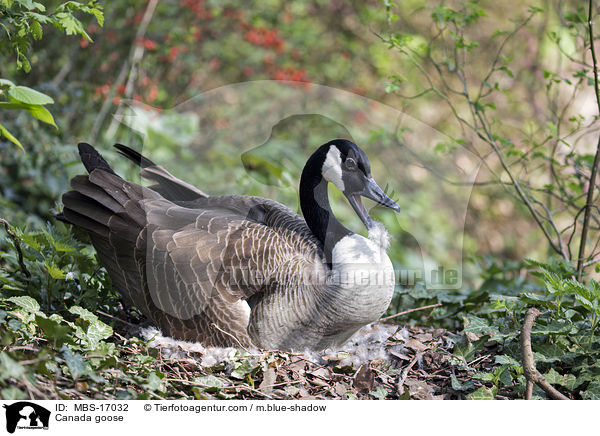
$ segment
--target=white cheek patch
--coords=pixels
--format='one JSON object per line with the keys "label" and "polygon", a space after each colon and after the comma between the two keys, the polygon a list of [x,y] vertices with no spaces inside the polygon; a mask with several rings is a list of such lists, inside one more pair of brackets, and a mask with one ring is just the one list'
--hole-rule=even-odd
{"label": "white cheek patch", "polygon": [[344,192],[344,183],[342,177],[342,162],[340,153],[339,149],[335,146],[331,146],[322,167],[322,174],[323,178],[329,182],[334,184],[340,191]]}

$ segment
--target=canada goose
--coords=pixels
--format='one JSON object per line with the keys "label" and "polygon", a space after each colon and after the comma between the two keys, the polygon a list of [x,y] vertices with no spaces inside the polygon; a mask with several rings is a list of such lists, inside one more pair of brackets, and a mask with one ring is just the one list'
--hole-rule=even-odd
{"label": "canada goose", "polygon": [[[92,146],[81,142],[78,147],[82,162],[90,174],[76,176],[71,181],[72,190],[63,195],[64,209],[62,219],[86,230],[114,284],[128,303],[136,306],[167,335],[180,339],[199,341],[208,346],[254,346],[264,349],[299,350],[308,348],[318,350],[341,345],[361,327],[378,319],[388,307],[394,290],[394,270],[386,253],[387,233],[381,224],[371,219],[361,200],[361,195],[396,211],[400,208],[373,180],[367,155],[352,141],[337,139],[320,146],[308,159],[300,179],[300,202],[304,219],[282,204],[264,198],[239,195],[209,196],[128,147],[116,143],[118,151],[141,167],[141,176],[156,184],[146,188],[120,178]],[[345,196],[369,231],[369,238],[353,233],[336,219],[330,207],[327,187],[332,182]]]}

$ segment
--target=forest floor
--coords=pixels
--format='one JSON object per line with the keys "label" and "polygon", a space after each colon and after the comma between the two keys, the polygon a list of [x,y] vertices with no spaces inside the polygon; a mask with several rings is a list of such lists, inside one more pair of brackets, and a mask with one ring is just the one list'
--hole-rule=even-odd
{"label": "forest floor", "polygon": [[[485,382],[473,379],[473,373],[488,372],[494,365],[494,343],[482,348],[486,351],[470,355],[470,361],[464,360],[465,353],[454,353],[457,335],[442,329],[375,323],[362,328],[342,349],[333,351],[294,353],[223,348],[205,348],[201,344],[179,341],[162,336],[157,329],[125,326],[120,331],[117,326],[101,351],[93,351],[80,355],[60,349],[35,335],[15,349],[8,348],[10,352],[24,353],[20,365],[31,364],[38,368],[28,377],[16,377],[14,388],[26,393],[25,397],[40,399],[126,399],[130,398],[165,399],[445,399],[486,398]],[[42,371],[35,356],[44,356],[49,346],[57,351],[57,367],[46,365]],[[502,398],[501,392],[495,398]]]}

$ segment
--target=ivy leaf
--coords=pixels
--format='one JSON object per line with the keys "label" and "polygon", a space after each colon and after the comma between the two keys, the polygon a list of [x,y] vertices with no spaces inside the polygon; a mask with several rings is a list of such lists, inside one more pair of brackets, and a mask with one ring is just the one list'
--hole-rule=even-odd
{"label": "ivy leaf", "polygon": [[587,390],[582,393],[582,399],[587,400],[600,400],[600,382],[598,381],[594,381],[588,386]]}
{"label": "ivy leaf", "polygon": [[15,400],[13,401],[23,400],[27,398],[27,397],[26,393],[22,391],[18,388],[15,386],[10,386],[0,391],[0,397],[4,400]]}
{"label": "ivy leaf", "polygon": [[502,365],[509,365],[516,368],[517,367],[521,367],[521,363],[515,359],[510,356],[506,355],[497,355],[495,358],[495,363]]}
{"label": "ivy leaf", "polygon": [[21,308],[28,312],[33,313],[40,313],[40,306],[38,302],[34,299],[30,297],[26,296],[18,296],[16,297],[11,297],[7,300],[14,303]]}
{"label": "ivy leaf", "polygon": [[380,386],[381,387],[376,387],[378,388],[373,391],[369,392],[369,394],[373,397],[378,400],[383,400],[387,397],[388,393],[388,391],[384,388]]}
{"label": "ivy leaf", "polygon": [[113,334],[113,328],[99,320],[98,317],[89,311],[79,306],[73,306],[68,310],[72,313],[78,315],[84,322],[84,328],[79,327],[76,331],[76,336],[87,342],[90,349],[96,348],[102,340],[106,339]]}
{"label": "ivy leaf", "polygon": [[47,318],[36,314],[36,321],[38,325],[44,333],[44,334],[51,342],[54,341],[59,348],[66,340],[69,336],[72,329],[68,325],[64,325],[55,319]]}
{"label": "ivy leaf", "polygon": [[453,389],[457,391],[466,391],[470,390],[474,388],[474,384],[472,381],[468,380],[463,383],[460,382],[454,374],[451,374],[451,383],[452,389]]}
{"label": "ivy leaf", "polygon": [[0,356],[0,379],[4,380],[8,378],[20,378],[24,374],[25,368],[20,364],[16,361],[11,358],[7,353],[1,351]]}
{"label": "ivy leaf", "polygon": [[85,362],[81,354],[77,353],[73,353],[68,347],[64,346],[62,348],[64,358],[70,373],[73,379],[77,379],[84,375],[88,374],[90,370],[86,367]]}
{"label": "ivy leaf", "polygon": [[162,379],[164,378],[164,374],[160,374],[160,375],[155,372],[151,372],[148,377],[145,384],[143,382],[142,386],[148,390],[152,391],[161,390],[162,384]]}
{"label": "ivy leaf", "polygon": [[578,385],[576,377],[574,375],[570,374],[566,377],[560,374],[552,368],[544,375],[548,383],[557,385],[564,386],[571,390]]}
{"label": "ivy leaf", "polygon": [[495,393],[497,389],[496,387],[492,388],[482,387],[467,396],[468,399],[473,400],[494,400],[495,398]]}
{"label": "ivy leaf", "polygon": [[573,326],[566,321],[562,320],[555,320],[546,325],[536,325],[532,330],[531,334],[566,334],[571,333]]}
{"label": "ivy leaf", "polygon": [[223,380],[213,375],[203,376],[194,378],[193,381],[194,384],[199,384],[203,391],[210,392],[216,392],[222,387],[226,385]]}
{"label": "ivy leaf", "polygon": [[238,379],[244,379],[246,375],[253,371],[257,367],[251,364],[249,360],[244,359],[241,361],[237,361],[234,365],[234,369],[231,373],[231,376]]}

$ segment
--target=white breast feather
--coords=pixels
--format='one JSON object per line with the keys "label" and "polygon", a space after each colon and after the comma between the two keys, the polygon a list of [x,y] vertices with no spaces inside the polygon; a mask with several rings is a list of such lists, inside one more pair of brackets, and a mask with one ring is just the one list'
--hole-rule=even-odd
{"label": "white breast feather", "polygon": [[378,290],[385,293],[393,291],[394,283],[394,273],[393,266],[386,252],[389,242],[389,236],[382,223],[376,222],[375,226],[370,230],[368,239],[358,234],[349,235],[341,239],[334,248],[332,254],[332,261],[334,270],[339,276],[340,284],[345,288],[353,288],[371,291]]}

